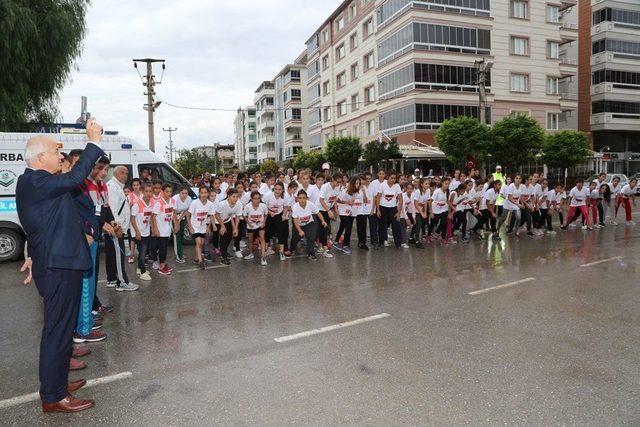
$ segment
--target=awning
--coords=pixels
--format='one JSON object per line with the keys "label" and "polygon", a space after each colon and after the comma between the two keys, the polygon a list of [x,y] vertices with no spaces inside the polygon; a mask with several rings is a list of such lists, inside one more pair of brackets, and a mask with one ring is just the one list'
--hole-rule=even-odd
{"label": "awning", "polygon": [[416,145],[400,145],[399,147],[400,151],[405,159],[445,159],[446,157],[444,153],[436,147],[424,144],[420,146]]}

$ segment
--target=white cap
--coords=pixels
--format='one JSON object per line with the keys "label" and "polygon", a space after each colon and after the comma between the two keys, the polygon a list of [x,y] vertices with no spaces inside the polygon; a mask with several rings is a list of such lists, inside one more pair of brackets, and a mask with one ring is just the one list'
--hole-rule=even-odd
{"label": "white cap", "polygon": [[498,166],[497,164],[496,169],[502,169],[502,168],[499,164]]}
{"label": "white cap", "polygon": [[322,166],[322,170],[329,169],[330,169],[330,164],[326,162],[326,164],[325,162]]}

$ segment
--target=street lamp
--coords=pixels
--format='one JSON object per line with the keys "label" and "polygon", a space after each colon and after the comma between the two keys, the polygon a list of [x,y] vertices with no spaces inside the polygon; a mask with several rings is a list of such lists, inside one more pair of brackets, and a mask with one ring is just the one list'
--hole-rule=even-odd
{"label": "street lamp", "polygon": [[486,124],[486,85],[485,87],[486,76],[493,66],[494,62],[483,57],[482,60],[475,60],[475,66],[477,70],[478,83],[479,91],[479,118],[481,124]]}

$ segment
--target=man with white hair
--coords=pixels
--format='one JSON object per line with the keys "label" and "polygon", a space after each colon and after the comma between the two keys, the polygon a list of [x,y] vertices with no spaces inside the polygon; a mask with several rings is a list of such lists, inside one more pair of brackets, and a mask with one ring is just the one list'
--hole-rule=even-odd
{"label": "man with white hair", "polygon": [[42,405],[43,412],[77,412],[94,406],[94,401],[74,398],[70,393],[86,385],[85,379],[68,383],[69,363],[72,350],[72,335],[76,323],[83,272],[92,268],[92,261],[83,225],[78,215],[72,194],[88,175],[96,162],[104,153],[99,145],[102,138],[102,127],[92,119],[87,122],[87,135],[89,142],[80,159],[68,173],[58,174],[62,159],[57,142],[46,136],[36,136],[27,142],[25,157],[28,167],[18,179],[16,190],[17,213],[27,238],[29,257],[26,265],[31,266],[25,283],[30,283],[32,277],[44,302],[44,324],[41,337],[39,370]]}

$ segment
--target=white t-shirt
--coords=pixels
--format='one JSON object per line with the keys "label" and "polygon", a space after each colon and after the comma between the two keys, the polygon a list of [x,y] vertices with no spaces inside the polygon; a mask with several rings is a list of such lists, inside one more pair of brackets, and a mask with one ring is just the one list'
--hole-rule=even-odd
{"label": "white t-shirt", "polygon": [[540,193],[538,196],[538,200],[540,200],[544,199],[545,200],[540,203],[540,209],[548,209],[550,200],[549,201],[549,196],[550,190],[549,192],[548,188],[544,189],[541,188]]}
{"label": "white t-shirt", "polygon": [[187,196],[186,200],[182,201],[179,194],[177,194],[173,196],[175,202],[175,206],[176,212],[179,216],[181,215],[180,219],[184,218],[184,216],[189,207],[192,202],[192,201],[191,197]]}
{"label": "white t-shirt", "polygon": [[315,185],[311,185],[307,194],[308,201],[312,202],[314,205],[319,206],[320,190],[318,186],[314,184]]}
{"label": "white t-shirt", "polygon": [[[511,183],[508,187],[504,195],[505,199],[504,204],[504,208],[508,210],[516,210],[520,209],[519,202],[523,193],[524,193],[526,189],[522,183],[518,188],[515,183]],[[512,196],[515,202],[511,202],[509,196]]]}
{"label": "white t-shirt", "polygon": [[252,203],[245,205],[243,211],[243,215],[247,224],[247,229],[252,230],[258,229],[265,226],[266,218],[268,214],[268,208],[265,203],[261,202],[256,209]]}
{"label": "white t-shirt", "polygon": [[599,189],[597,188],[591,191],[590,192],[590,198],[593,200],[597,200],[595,201],[602,199],[603,197],[600,193]]}
{"label": "white t-shirt", "polygon": [[374,205],[373,201],[377,193],[374,192],[374,187],[371,183],[366,187],[364,187],[364,194],[366,195],[367,201],[363,205],[361,210],[361,214],[365,215],[369,215],[374,214]]}
{"label": "white t-shirt", "polygon": [[354,203],[355,199],[354,195],[349,195],[346,190],[342,190],[338,197],[339,202],[337,202],[338,212],[340,216],[353,216],[353,209],[352,204]]}
{"label": "white t-shirt", "polygon": [[421,194],[420,190],[415,190],[413,193],[412,198],[415,203],[416,201],[420,210],[419,212],[424,212],[424,209],[428,201],[431,197],[431,190],[429,189],[424,192],[424,194]]}
{"label": "white t-shirt", "polygon": [[[334,189],[331,185],[331,182],[326,182],[321,188],[319,194],[319,199],[323,199],[329,208],[329,209],[333,208],[333,207],[339,196],[342,190],[340,186],[336,186]],[[326,211],[320,202],[318,205],[318,209],[322,211]]]}
{"label": "white t-shirt", "polygon": [[455,191],[450,192],[450,198],[454,197],[453,198],[453,202],[455,206],[455,211],[458,212],[464,211],[468,208],[469,200],[469,195],[467,191],[463,191],[459,194],[456,190]]}
{"label": "white t-shirt", "polygon": [[272,191],[263,196],[263,201],[267,206],[271,214],[276,215],[282,213],[286,202],[284,195],[280,197],[276,198],[275,194]]}
{"label": "white t-shirt", "polygon": [[222,194],[226,194],[227,191],[229,187],[229,185],[226,181],[222,181],[220,185],[220,189]]}
{"label": "white t-shirt", "polygon": [[452,178],[450,184],[449,188],[453,190],[451,191],[455,191],[458,188],[461,183],[461,182],[454,178]]}
{"label": "white t-shirt", "polygon": [[131,216],[135,218],[135,221],[141,236],[142,237],[148,237],[150,234],[151,224],[151,220],[153,212],[153,207],[151,199],[147,205],[142,198],[138,198],[133,204],[131,208]]}
{"label": "white t-shirt", "polygon": [[194,233],[201,234],[206,234],[206,228],[210,221],[210,216],[215,213],[215,207],[213,203],[207,199],[203,205],[202,200],[198,199],[192,202],[188,210],[191,216],[190,221]]}
{"label": "white t-shirt", "polygon": [[568,196],[571,197],[571,201],[570,206],[575,207],[584,206],[586,205],[586,201],[590,194],[589,189],[583,186],[581,190],[576,187],[572,188]]}
{"label": "white t-shirt", "polygon": [[611,191],[612,195],[612,199],[613,198],[618,195],[621,191],[623,187],[621,184],[618,184],[618,185],[614,187],[613,184],[609,184]]}
{"label": "white t-shirt", "polygon": [[250,203],[251,203],[251,192],[249,191],[245,191],[241,196],[239,200],[240,203],[243,207]]}
{"label": "white t-shirt", "polygon": [[380,200],[380,206],[388,208],[392,208],[397,206],[397,196],[403,194],[399,184],[396,183],[389,187],[387,180],[380,185],[379,194],[381,195]]}
{"label": "white t-shirt", "polygon": [[381,183],[377,178],[370,183],[369,188],[373,197],[378,196],[376,195],[380,194],[380,190],[382,183],[386,183],[386,180],[383,180]]}
{"label": "white t-shirt", "polygon": [[353,195],[354,198],[351,211],[353,216],[364,215],[370,215],[370,207],[364,205],[365,192],[364,188],[360,188],[360,190]]}
{"label": "white t-shirt", "polygon": [[299,203],[295,203],[292,208],[292,217],[298,220],[301,227],[306,225],[314,221],[313,216],[314,214],[318,214],[319,211],[317,207],[313,202],[307,201],[306,206],[303,208]]}
{"label": "white t-shirt", "polygon": [[266,183],[260,183],[258,191],[264,196],[265,195],[271,191],[269,187]]}
{"label": "white t-shirt", "polygon": [[164,198],[160,198],[159,201],[155,202],[153,209],[153,214],[155,214],[156,224],[160,237],[167,237],[171,236],[173,223],[172,222],[175,209],[175,202],[173,198],[169,198],[168,202]]}
{"label": "white t-shirt", "polygon": [[232,219],[238,217],[242,217],[242,205],[238,202],[232,207],[230,205],[228,200],[223,200],[225,201],[220,202],[216,208],[216,212],[220,217],[223,223],[226,223]]}
{"label": "white t-shirt", "polygon": [[440,214],[448,212],[448,201],[446,193],[441,188],[437,188],[433,193],[432,198],[432,210],[435,215]]}
{"label": "white t-shirt", "polygon": [[411,194],[407,194],[407,192],[403,192],[402,194],[403,200],[403,212],[406,214],[410,214],[415,216],[416,211],[414,202],[413,193],[414,195],[413,191]]}
{"label": "white t-shirt", "polygon": [[488,209],[488,204],[495,204],[495,201],[497,197],[496,193],[494,188],[490,188],[484,192],[484,194],[480,203],[480,210],[484,210]]}
{"label": "white t-shirt", "polygon": [[620,194],[621,194],[623,198],[628,198],[636,194],[636,189],[634,186],[633,190],[629,184],[627,184],[620,190]]}

